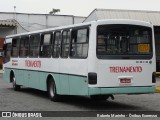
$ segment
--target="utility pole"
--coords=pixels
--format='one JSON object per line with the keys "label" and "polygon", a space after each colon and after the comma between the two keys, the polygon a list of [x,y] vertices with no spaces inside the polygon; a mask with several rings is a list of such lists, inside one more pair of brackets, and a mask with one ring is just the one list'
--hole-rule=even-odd
{"label": "utility pole", "polygon": [[16,6],[14,6],[14,18],[16,21]]}
{"label": "utility pole", "polygon": [[[16,11],[16,6],[14,6],[14,20],[17,24],[17,20]],[[17,27],[16,25],[14,32],[14,34],[17,34]]]}

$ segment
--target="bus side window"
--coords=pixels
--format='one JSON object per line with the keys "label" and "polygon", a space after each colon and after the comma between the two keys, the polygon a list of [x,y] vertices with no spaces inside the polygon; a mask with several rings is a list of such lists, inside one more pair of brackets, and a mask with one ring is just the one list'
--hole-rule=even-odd
{"label": "bus side window", "polygon": [[28,56],[29,44],[29,36],[24,36],[26,37],[21,37],[20,43],[19,56],[22,57],[27,57]]}
{"label": "bus side window", "polygon": [[58,58],[60,54],[61,38],[61,32],[57,31],[59,32],[55,32],[54,34],[53,47],[52,55],[54,58]]}
{"label": "bus side window", "polygon": [[3,49],[4,51],[3,59],[3,63],[6,63],[10,61],[11,51],[12,46],[11,43],[6,43],[8,44],[5,44]]}
{"label": "bus side window", "polygon": [[51,57],[51,43],[52,37],[52,33],[44,33],[46,34],[42,34],[41,37],[41,44],[40,53],[40,57],[48,58]]}
{"label": "bus side window", "polygon": [[62,58],[68,58],[69,50],[70,36],[70,31],[69,30],[67,31],[63,31],[62,38],[62,42],[61,55]]}
{"label": "bus side window", "polygon": [[38,57],[39,53],[40,43],[40,34],[33,34],[35,35],[31,35],[30,38],[30,46],[29,53],[29,57],[34,57],[34,58]]}
{"label": "bus side window", "polygon": [[12,41],[12,45],[11,56],[14,57],[18,57],[19,50],[19,46],[20,38],[13,38]]}
{"label": "bus side window", "polygon": [[79,28],[81,29],[72,30],[71,41],[70,57],[75,58],[86,58],[88,55],[88,50],[89,30],[88,28]]}

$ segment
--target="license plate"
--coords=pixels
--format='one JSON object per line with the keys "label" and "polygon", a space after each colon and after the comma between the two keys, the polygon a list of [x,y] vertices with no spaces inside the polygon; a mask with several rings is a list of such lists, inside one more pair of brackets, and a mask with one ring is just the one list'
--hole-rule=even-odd
{"label": "license plate", "polygon": [[133,76],[118,76],[118,82],[120,86],[129,86],[133,84]]}
{"label": "license plate", "polygon": [[121,78],[120,81],[121,84],[131,84],[131,79],[127,78]]}

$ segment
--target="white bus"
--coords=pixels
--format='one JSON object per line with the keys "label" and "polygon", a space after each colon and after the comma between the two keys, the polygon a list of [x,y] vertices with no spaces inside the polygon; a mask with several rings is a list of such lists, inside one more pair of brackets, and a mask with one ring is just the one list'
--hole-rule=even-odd
{"label": "white bus", "polygon": [[153,27],[151,23],[134,20],[101,20],[78,24],[31,32],[8,36],[6,38],[4,48],[4,80],[8,82],[12,82],[14,90],[19,90],[21,86],[24,86],[41,90],[48,91],[51,100],[58,101],[61,95],[70,95],[89,96],[94,99],[99,99],[104,100],[115,94],[146,94],[155,92],[155,81],[156,83],[155,74],[156,70],[155,55],[155,45],[154,40]]}

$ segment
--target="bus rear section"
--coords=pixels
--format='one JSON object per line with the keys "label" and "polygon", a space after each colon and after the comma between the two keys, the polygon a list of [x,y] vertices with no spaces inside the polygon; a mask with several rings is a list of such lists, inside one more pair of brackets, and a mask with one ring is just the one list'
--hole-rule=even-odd
{"label": "bus rear section", "polygon": [[152,25],[138,21],[134,21],[131,23],[127,23],[127,21],[120,21],[119,25],[114,23],[97,25],[96,33],[97,31],[96,43],[95,68],[94,72],[89,73],[89,77],[88,75],[90,85],[89,86],[89,93],[92,97],[92,95],[102,95],[123,94],[140,94],[155,93],[155,73],[156,69],[155,60],[155,54],[154,39]]}

